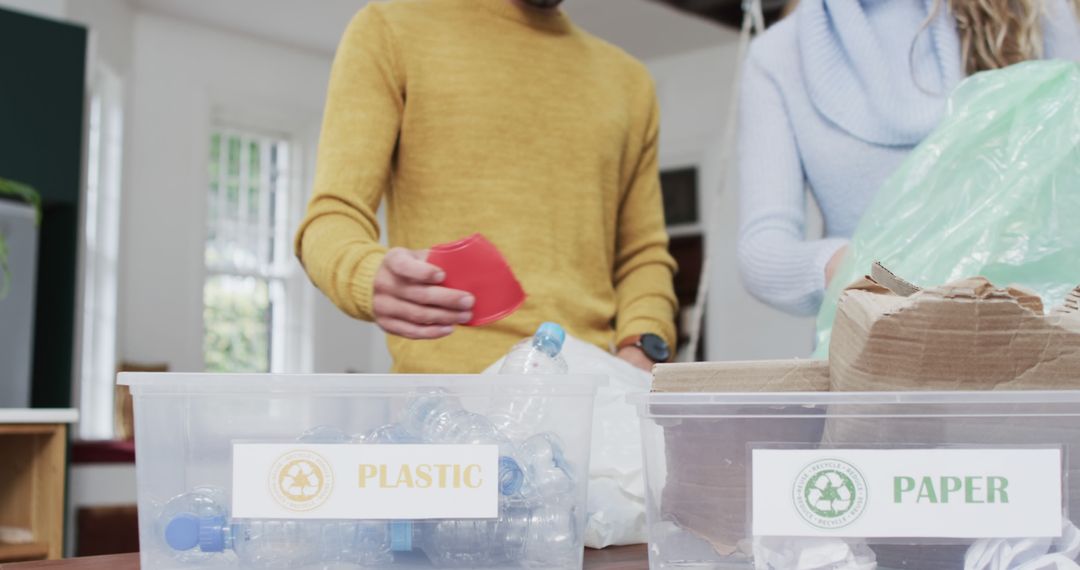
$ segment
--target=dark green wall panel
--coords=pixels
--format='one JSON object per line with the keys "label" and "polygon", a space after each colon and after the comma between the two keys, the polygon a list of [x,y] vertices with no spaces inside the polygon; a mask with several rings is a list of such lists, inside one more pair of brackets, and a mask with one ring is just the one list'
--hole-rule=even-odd
{"label": "dark green wall panel", "polygon": [[86,46],[87,31],[81,27],[0,9],[0,176],[30,184],[42,194],[44,214],[40,233],[34,350],[33,405],[37,407],[66,407],[71,405],[78,242],[78,218],[82,171],[82,153]]}

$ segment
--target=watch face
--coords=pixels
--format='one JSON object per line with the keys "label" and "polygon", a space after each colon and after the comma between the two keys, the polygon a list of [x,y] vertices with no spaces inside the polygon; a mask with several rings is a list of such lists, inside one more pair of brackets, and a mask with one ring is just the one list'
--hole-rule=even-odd
{"label": "watch face", "polygon": [[670,349],[667,343],[660,337],[654,334],[643,334],[640,340],[641,347],[644,353],[652,360],[659,363],[666,362],[670,359]]}

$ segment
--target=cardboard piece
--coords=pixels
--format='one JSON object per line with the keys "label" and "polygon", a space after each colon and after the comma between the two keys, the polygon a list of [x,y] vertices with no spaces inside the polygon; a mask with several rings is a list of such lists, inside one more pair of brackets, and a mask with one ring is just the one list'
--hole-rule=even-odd
{"label": "cardboard piece", "polygon": [[[747,474],[750,462],[749,449],[736,438],[724,438],[723,433],[736,429],[758,434],[770,441],[805,441],[812,444],[821,440],[824,421],[821,410],[804,410],[809,416],[806,422],[778,421],[772,418],[702,419],[665,426],[664,432],[668,471],[662,499],[662,518],[670,521],[708,541],[718,553],[728,555],[750,549],[746,543],[749,499]],[[821,392],[829,389],[828,365],[824,360],[793,360],[664,364],[654,367],[653,392],[777,392],[792,391]],[[746,415],[753,415],[749,408]]]}
{"label": "cardboard piece", "polygon": [[653,392],[789,392],[793,391],[808,392],[827,391],[829,387],[829,370],[827,361],[819,360],[793,359],[789,360],[662,364],[654,367]]}
{"label": "cardboard piece", "polygon": [[829,354],[830,390],[841,391],[1033,389],[1073,388],[1080,386],[1080,313],[1077,308],[1080,291],[1074,292],[1067,304],[1046,315],[1040,297],[1020,287],[998,288],[982,277],[964,279],[923,291],[892,282],[881,272],[850,285],[840,298]]}

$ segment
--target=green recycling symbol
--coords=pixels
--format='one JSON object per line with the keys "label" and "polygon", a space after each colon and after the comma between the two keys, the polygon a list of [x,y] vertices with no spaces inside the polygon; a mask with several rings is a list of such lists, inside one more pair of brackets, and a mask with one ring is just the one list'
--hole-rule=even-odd
{"label": "green recycling symbol", "polygon": [[793,495],[795,509],[802,518],[816,528],[827,530],[845,527],[860,517],[867,506],[868,492],[866,482],[860,471],[853,465],[844,461],[835,459],[822,459],[807,466],[796,476]]}
{"label": "green recycling symbol", "polygon": [[808,481],[805,490],[805,499],[809,509],[819,516],[832,519],[840,517],[851,510],[855,493],[855,486],[850,477],[840,472],[834,470],[820,471]]}

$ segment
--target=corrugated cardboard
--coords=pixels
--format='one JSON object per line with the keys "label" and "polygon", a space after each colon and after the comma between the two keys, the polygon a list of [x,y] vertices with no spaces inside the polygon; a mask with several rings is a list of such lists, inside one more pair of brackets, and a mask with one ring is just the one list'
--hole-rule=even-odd
{"label": "corrugated cardboard", "polygon": [[[668,472],[662,500],[663,517],[709,541],[718,553],[728,555],[738,551],[747,534],[749,451],[743,443],[722,437],[724,430],[733,427],[732,420],[699,419],[689,422],[682,422],[664,427]],[[654,369],[653,391],[661,392],[749,392],[826,391],[829,387],[828,364],[823,360],[793,360],[775,361],[727,362],[658,365]],[[810,422],[779,422],[771,418],[748,418],[736,420],[740,428],[759,434],[771,441],[804,441],[813,443],[821,440],[824,420],[810,418]],[[820,415],[822,410],[808,410],[807,415]],[[748,408],[747,415],[755,415]]]}
{"label": "corrugated cardboard", "polygon": [[657,365],[654,369],[653,392],[789,392],[793,391],[808,392],[827,391],[829,387],[829,370],[827,361],[819,360],[793,359],[789,360],[697,363],[663,364]]}
{"label": "corrugated cardboard", "polygon": [[1080,313],[1077,309],[1080,292],[1075,292],[1066,304],[1046,316],[1040,297],[1019,287],[998,288],[982,277],[969,278],[921,291],[876,266],[874,275],[852,285],[840,297],[830,348],[830,389],[836,391],[1036,389],[1072,388],[1080,386]]}

